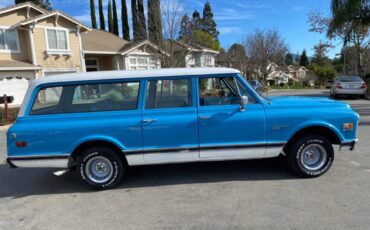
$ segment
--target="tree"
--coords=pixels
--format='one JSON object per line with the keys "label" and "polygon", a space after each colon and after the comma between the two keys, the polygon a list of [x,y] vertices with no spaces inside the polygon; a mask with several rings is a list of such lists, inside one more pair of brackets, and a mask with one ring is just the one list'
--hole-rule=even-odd
{"label": "tree", "polygon": [[192,44],[198,45],[215,50],[219,50],[220,48],[220,43],[215,40],[210,34],[201,30],[194,30],[191,36],[191,40],[190,40]]}
{"label": "tree", "polygon": [[314,56],[310,65],[309,68],[311,72],[315,74],[319,83],[321,84],[325,82],[326,80],[333,79],[336,75],[336,71],[333,65],[332,66],[332,62],[326,55],[328,51],[328,48],[330,48],[330,45],[324,42],[320,41],[319,43],[314,46]]}
{"label": "tree", "polygon": [[229,53],[224,50],[226,49],[220,48],[220,50],[218,54],[216,55],[215,60],[217,66],[229,67],[231,66],[230,59],[228,54]]}
{"label": "tree", "polygon": [[117,11],[116,0],[113,0],[113,26],[112,30],[113,28],[113,33],[118,36],[119,36],[118,21]]}
{"label": "tree", "polygon": [[192,31],[192,23],[189,17],[188,17],[186,13],[181,19],[180,28],[178,39],[179,40],[188,40],[190,38]]}
{"label": "tree", "polygon": [[95,11],[95,0],[90,0],[90,10],[91,22],[92,28],[97,28],[96,16]]}
{"label": "tree", "polygon": [[192,17],[192,29],[190,30],[194,31],[197,30],[201,30],[202,28],[201,29],[202,24],[202,20],[198,11],[194,11]]}
{"label": "tree", "polygon": [[213,14],[210,3],[207,1],[204,6],[203,12],[202,25],[201,27],[203,31],[209,33],[217,42],[218,40],[219,30],[218,32],[216,23],[213,18]]}
{"label": "tree", "polygon": [[358,62],[357,70],[358,74],[362,76],[364,75],[364,64],[368,61],[364,59],[364,54],[370,46],[370,33],[369,29],[370,23],[370,0],[332,0],[331,7],[331,15],[329,16],[322,15],[321,13],[314,12],[310,14],[309,19],[311,26],[310,31],[326,34],[329,40],[341,39],[343,42],[343,50],[347,45],[354,46],[357,52],[357,64]]}
{"label": "tree", "polygon": [[133,33],[134,41],[136,41],[140,40],[139,37],[139,23],[137,7],[137,0],[131,0],[131,7],[132,17]]}
{"label": "tree", "polygon": [[121,12],[122,30],[122,37],[128,41],[130,41],[130,30],[128,22],[128,16],[127,11],[126,0],[121,0]]}
{"label": "tree", "polygon": [[269,68],[269,63],[273,62],[277,64],[283,64],[286,55],[288,51],[287,45],[284,40],[276,30],[263,30],[257,29],[254,33],[250,35],[246,38],[244,46],[247,54],[249,63],[255,68],[255,72],[261,73],[259,77],[261,77],[263,82],[266,82],[268,76],[271,71]]}
{"label": "tree", "polygon": [[143,40],[147,39],[147,33],[146,20],[144,10],[143,0],[138,0],[137,3],[138,20],[139,24],[139,40]]}
{"label": "tree", "polygon": [[156,44],[161,44],[163,41],[162,28],[161,11],[160,4],[160,0],[148,0],[148,29],[149,39],[155,43]]}
{"label": "tree", "polygon": [[26,2],[30,2],[44,9],[49,11],[52,10],[51,6],[51,2],[50,4],[49,0],[15,0],[15,4],[18,4]]}
{"label": "tree", "polygon": [[113,18],[112,7],[111,0],[109,0],[108,5],[108,26],[109,32],[113,33]]}
{"label": "tree", "polygon": [[306,53],[306,49],[305,51],[304,49],[300,57],[299,64],[301,66],[308,67],[309,63],[309,60]]}
{"label": "tree", "polygon": [[245,49],[243,45],[238,43],[234,43],[229,49],[228,51],[228,55],[231,62],[231,66],[234,68],[238,69],[242,72],[246,71],[245,70],[246,62],[246,54]]}
{"label": "tree", "polygon": [[105,30],[105,21],[103,9],[103,5],[102,0],[99,0],[99,14],[100,28],[101,30]]}
{"label": "tree", "polygon": [[291,53],[287,53],[285,57],[285,64],[288,65],[293,65],[293,57]]}

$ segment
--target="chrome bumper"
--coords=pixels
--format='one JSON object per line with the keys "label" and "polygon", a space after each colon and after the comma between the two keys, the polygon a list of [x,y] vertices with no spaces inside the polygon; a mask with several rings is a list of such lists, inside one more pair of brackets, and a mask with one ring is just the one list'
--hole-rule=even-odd
{"label": "chrome bumper", "polygon": [[343,150],[350,150],[350,151],[354,150],[355,146],[358,141],[358,139],[355,139],[355,140],[348,142],[342,142],[340,145],[339,149],[340,151]]}
{"label": "chrome bumper", "polygon": [[64,155],[60,156],[53,156],[31,157],[10,157],[6,159],[6,164],[11,168],[16,168],[20,167],[25,168],[68,168],[69,157]]}

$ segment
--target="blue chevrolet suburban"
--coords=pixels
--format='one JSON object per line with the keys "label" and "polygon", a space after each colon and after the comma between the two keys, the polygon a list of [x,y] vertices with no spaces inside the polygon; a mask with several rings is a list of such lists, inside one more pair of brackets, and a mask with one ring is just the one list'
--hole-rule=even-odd
{"label": "blue chevrolet suburban", "polygon": [[56,168],[67,170],[75,169],[80,178],[88,184],[98,189],[111,188],[120,182],[128,167],[139,165],[266,158],[284,156],[291,168],[301,176],[314,177],[324,174],[332,165],[334,158],[334,145],[352,150],[357,140],[357,132],[359,117],[347,104],[324,98],[294,97],[264,97],[254,90],[247,82],[238,70],[226,68],[177,68],[172,69],[96,72],[60,75],[41,78],[31,83],[17,119],[7,132],[7,145],[8,149],[7,164],[12,167],[35,167]]}

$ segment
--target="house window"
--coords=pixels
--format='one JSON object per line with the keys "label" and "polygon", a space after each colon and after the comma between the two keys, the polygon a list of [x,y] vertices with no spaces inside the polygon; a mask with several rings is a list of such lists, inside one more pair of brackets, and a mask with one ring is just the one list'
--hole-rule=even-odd
{"label": "house window", "polygon": [[99,71],[98,62],[98,60],[96,59],[87,59],[85,62],[86,67],[86,71],[88,72]]}
{"label": "house window", "polygon": [[68,50],[67,31],[63,30],[47,29],[47,33],[48,49],[53,50]]}
{"label": "house window", "polygon": [[148,56],[139,56],[137,57],[130,57],[129,60],[129,68],[127,68],[131,70],[140,69],[154,69],[159,68],[156,63],[155,59],[152,58]]}
{"label": "house window", "polygon": [[17,51],[19,50],[18,41],[18,35],[16,30],[2,29],[0,27],[0,51]]}
{"label": "house window", "polygon": [[205,54],[205,64],[208,66],[212,65],[212,56],[209,54]]}

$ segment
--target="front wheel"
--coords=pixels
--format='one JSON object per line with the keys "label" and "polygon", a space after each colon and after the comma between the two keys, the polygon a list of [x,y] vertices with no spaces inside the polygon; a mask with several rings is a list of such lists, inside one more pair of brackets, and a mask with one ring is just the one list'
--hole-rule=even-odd
{"label": "front wheel", "polygon": [[78,164],[78,170],[80,178],[88,184],[94,188],[99,189],[106,189],[111,188],[117,185],[121,180],[123,176],[124,172],[124,165],[122,161],[115,152],[108,148],[100,147],[98,148],[91,148],[87,150],[83,153],[79,159]]}
{"label": "front wheel", "polygon": [[300,139],[288,149],[288,154],[287,159],[289,164],[294,171],[300,175],[307,177],[315,177],[320,176],[327,172],[331,166],[333,162],[334,158],[334,151],[331,143],[324,137],[320,135],[310,135],[304,137]]}

